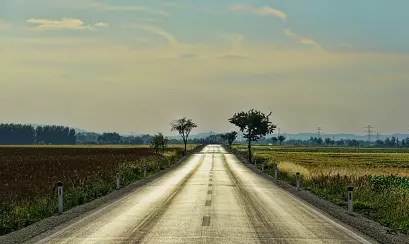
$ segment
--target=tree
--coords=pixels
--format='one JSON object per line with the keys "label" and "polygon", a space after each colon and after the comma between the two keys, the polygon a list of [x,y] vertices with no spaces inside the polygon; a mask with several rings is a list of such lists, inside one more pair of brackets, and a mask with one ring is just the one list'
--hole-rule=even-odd
{"label": "tree", "polygon": [[121,142],[121,137],[118,133],[114,132],[112,133],[104,133],[100,136],[98,137],[98,141],[102,144],[120,144]]}
{"label": "tree", "polygon": [[332,139],[330,138],[326,138],[325,141],[326,144],[329,145],[332,143]]}
{"label": "tree", "polygon": [[252,109],[247,112],[240,112],[233,115],[233,117],[229,119],[229,122],[239,127],[240,131],[244,133],[244,138],[246,138],[248,143],[248,150],[249,162],[252,162],[251,143],[255,142],[263,136],[273,133],[277,126],[273,124],[269,120],[269,116],[271,115],[271,111],[268,115],[256,110]]}
{"label": "tree", "polygon": [[222,136],[223,140],[227,141],[230,148],[231,148],[234,141],[236,140],[237,136],[238,133],[236,131],[232,131],[232,132],[227,133],[223,135]]}
{"label": "tree", "polygon": [[278,136],[278,139],[280,143],[281,146],[282,144],[286,139],[286,137],[282,135]]}
{"label": "tree", "polygon": [[187,119],[186,117],[179,119],[172,122],[171,125],[171,131],[177,131],[182,138],[185,146],[184,153],[186,156],[188,138],[192,130],[193,129],[197,127],[197,126],[191,119]]}
{"label": "tree", "polygon": [[164,137],[162,133],[157,134],[159,135],[154,135],[152,138],[151,147],[154,149],[155,153],[159,153],[159,151],[160,151],[164,152],[166,147],[167,147],[169,139],[168,141],[168,139]]}
{"label": "tree", "polygon": [[279,141],[277,137],[272,137],[271,140],[274,145],[276,145],[278,141]]}

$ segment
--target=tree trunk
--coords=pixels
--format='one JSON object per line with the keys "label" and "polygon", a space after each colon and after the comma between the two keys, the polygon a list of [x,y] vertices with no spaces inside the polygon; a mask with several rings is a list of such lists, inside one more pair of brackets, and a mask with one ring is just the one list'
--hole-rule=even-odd
{"label": "tree trunk", "polygon": [[251,140],[249,140],[248,143],[248,151],[249,155],[248,153],[249,159],[249,163],[252,163],[252,159],[251,155],[252,157],[251,150]]}
{"label": "tree trunk", "polygon": [[185,146],[184,150],[184,154],[186,157],[187,147],[187,141],[184,141]]}

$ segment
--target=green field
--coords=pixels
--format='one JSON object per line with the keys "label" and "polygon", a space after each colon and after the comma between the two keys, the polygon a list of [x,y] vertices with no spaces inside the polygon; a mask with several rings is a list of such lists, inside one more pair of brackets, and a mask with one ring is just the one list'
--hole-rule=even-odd
{"label": "green field", "polygon": [[[409,149],[371,148],[299,147],[286,147],[254,146],[253,151],[253,157],[261,169],[262,163],[266,163],[266,172],[273,175],[273,165],[277,164],[279,168],[279,178],[294,185],[296,171],[301,174],[303,189],[311,192],[338,205],[346,207],[346,193],[349,186],[354,187],[354,210],[394,230],[409,234]],[[234,147],[243,157],[247,157],[247,146],[238,145]]]}

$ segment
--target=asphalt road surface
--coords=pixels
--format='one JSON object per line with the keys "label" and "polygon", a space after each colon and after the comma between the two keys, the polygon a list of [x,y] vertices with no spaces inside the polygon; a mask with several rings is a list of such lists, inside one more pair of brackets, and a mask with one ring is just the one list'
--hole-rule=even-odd
{"label": "asphalt road surface", "polygon": [[374,243],[371,239],[329,217],[271,183],[241,164],[233,155],[229,154],[219,145],[209,145],[200,153],[193,155],[184,163],[167,174],[140,188],[111,204],[95,211],[75,222],[59,228],[53,232],[43,234],[29,241],[29,243],[192,243],[326,243],[332,244],[343,243]]}

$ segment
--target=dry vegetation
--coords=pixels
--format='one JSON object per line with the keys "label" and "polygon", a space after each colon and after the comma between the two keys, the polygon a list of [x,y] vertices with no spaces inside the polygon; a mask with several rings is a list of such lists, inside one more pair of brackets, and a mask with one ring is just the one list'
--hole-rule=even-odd
{"label": "dry vegetation", "polygon": [[[346,207],[346,191],[348,186],[354,187],[354,210],[370,218],[379,222],[383,225],[409,235],[409,153],[404,149],[394,149],[392,153],[390,149],[376,148],[363,148],[299,147],[283,147],[255,146],[253,157],[257,160],[259,168],[264,161],[267,165],[266,172],[273,175],[273,164],[279,164],[279,178],[295,185],[295,173],[300,171],[303,188],[338,205]],[[242,146],[236,146],[239,152],[246,156],[246,148]]]}

